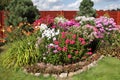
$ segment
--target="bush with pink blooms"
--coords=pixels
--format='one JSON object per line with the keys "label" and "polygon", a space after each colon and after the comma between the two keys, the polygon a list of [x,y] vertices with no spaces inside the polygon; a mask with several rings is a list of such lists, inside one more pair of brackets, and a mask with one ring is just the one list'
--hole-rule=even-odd
{"label": "bush with pink blooms", "polygon": [[[41,59],[40,57],[40,62],[50,63],[55,65],[59,65],[59,64],[63,65],[65,64],[74,63],[78,61],[83,60],[83,57],[86,57],[86,59],[93,54],[96,49],[98,49],[99,46],[102,40],[104,40],[105,37],[110,35],[110,34],[118,29],[117,27],[116,29],[116,23],[115,23],[113,18],[102,17],[98,18],[86,17],[76,17],[75,19],[69,20],[68,20],[63,17],[50,18],[48,15],[48,18],[40,19],[35,21],[34,23],[36,26],[34,27],[39,27],[40,31],[37,31],[42,34],[40,35],[39,36],[40,40],[43,40],[41,41],[40,42],[38,38],[39,43],[36,43],[38,49],[40,49],[40,54],[42,54]],[[44,49],[45,52],[41,52],[41,48]],[[43,47],[40,45],[44,44],[44,46]],[[48,22],[45,22],[46,21]]]}

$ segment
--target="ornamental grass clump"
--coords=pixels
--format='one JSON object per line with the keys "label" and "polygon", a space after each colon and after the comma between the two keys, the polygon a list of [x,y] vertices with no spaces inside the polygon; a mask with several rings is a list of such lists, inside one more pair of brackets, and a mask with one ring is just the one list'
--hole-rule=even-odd
{"label": "ornamental grass clump", "polygon": [[7,68],[14,68],[12,67],[16,68],[21,67],[26,65],[30,65],[35,63],[39,61],[40,58],[38,57],[40,56],[39,52],[35,47],[35,45],[34,45],[36,41],[36,37],[32,35],[33,36],[30,36],[21,40],[17,41],[14,41],[14,43],[10,44],[11,46],[4,54],[3,56],[2,54],[2,58],[1,58],[3,62],[2,65]]}

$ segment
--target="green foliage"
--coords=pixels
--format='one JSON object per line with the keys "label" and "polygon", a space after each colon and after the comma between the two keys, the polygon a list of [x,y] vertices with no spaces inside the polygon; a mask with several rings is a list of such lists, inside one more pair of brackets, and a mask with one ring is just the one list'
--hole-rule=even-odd
{"label": "green foliage", "polygon": [[11,0],[0,0],[0,10],[5,10],[5,7],[8,5]]}
{"label": "green foliage", "polygon": [[12,0],[6,8],[6,12],[7,10],[6,14],[6,18],[5,22],[6,20],[6,25],[11,26],[9,25],[18,26],[20,22],[25,22],[32,23],[36,20],[34,19],[37,19],[39,15],[39,11],[37,10],[35,6],[33,6],[33,4],[31,0]]}
{"label": "green foliage", "polygon": [[92,8],[94,5],[93,1],[89,0],[84,0],[80,3],[78,15],[81,16],[91,17],[95,17],[96,15],[96,10]]}
{"label": "green foliage", "polygon": [[39,53],[37,49],[35,47],[36,38],[33,34],[32,36],[27,37],[22,40],[15,41],[15,42],[10,45],[10,47],[2,57],[3,65],[4,66],[8,68],[13,67],[20,67],[21,66],[28,65],[36,63],[39,59],[40,54]]}

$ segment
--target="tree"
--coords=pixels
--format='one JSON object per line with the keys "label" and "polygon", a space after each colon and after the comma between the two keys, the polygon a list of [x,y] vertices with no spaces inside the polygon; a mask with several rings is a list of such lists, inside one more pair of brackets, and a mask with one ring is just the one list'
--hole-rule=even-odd
{"label": "tree", "polygon": [[21,23],[25,23],[23,22],[29,23],[33,23],[35,20],[36,19],[38,18],[40,14],[39,15],[39,11],[35,8],[37,7],[33,6],[33,4],[31,0],[12,0],[12,2],[11,0],[9,4],[6,8],[6,18],[5,22],[6,20],[6,25],[18,26],[20,22]]}
{"label": "tree", "polygon": [[84,0],[80,3],[78,15],[81,16],[91,17],[95,17],[96,15],[96,10],[92,8],[94,5],[93,1],[89,0]]}
{"label": "tree", "polygon": [[7,5],[8,5],[11,0],[0,0],[0,10],[4,10]]}

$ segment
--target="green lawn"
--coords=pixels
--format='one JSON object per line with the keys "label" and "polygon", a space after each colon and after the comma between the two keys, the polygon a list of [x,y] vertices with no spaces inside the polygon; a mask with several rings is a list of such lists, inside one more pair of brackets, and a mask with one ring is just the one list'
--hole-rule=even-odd
{"label": "green lawn", "polygon": [[[120,65],[120,60],[119,60],[115,58],[110,57],[107,57],[103,58],[103,59],[99,61],[98,65],[94,67],[87,71],[80,74],[76,75],[69,79],[74,80],[120,80],[120,67],[119,69]],[[0,80],[54,80],[56,79],[52,77],[48,77],[46,78],[42,76],[36,77],[32,75],[23,73],[21,70],[15,71],[14,71],[11,69],[6,69],[0,65]],[[4,55],[2,54],[4,53],[0,54],[0,55]],[[0,63],[1,65],[1,61]]]}
{"label": "green lawn", "polygon": [[74,80],[120,80],[120,60],[116,59],[117,58],[106,57],[105,58],[100,61],[99,61],[98,65],[93,68],[92,68],[89,70],[80,74],[74,76],[73,79]]}
{"label": "green lawn", "polygon": [[28,74],[30,75],[23,73],[23,72],[19,70],[20,71],[7,70],[4,68],[0,66],[0,80],[55,80],[55,78],[49,77],[46,78],[42,76],[36,77],[32,75]]}

